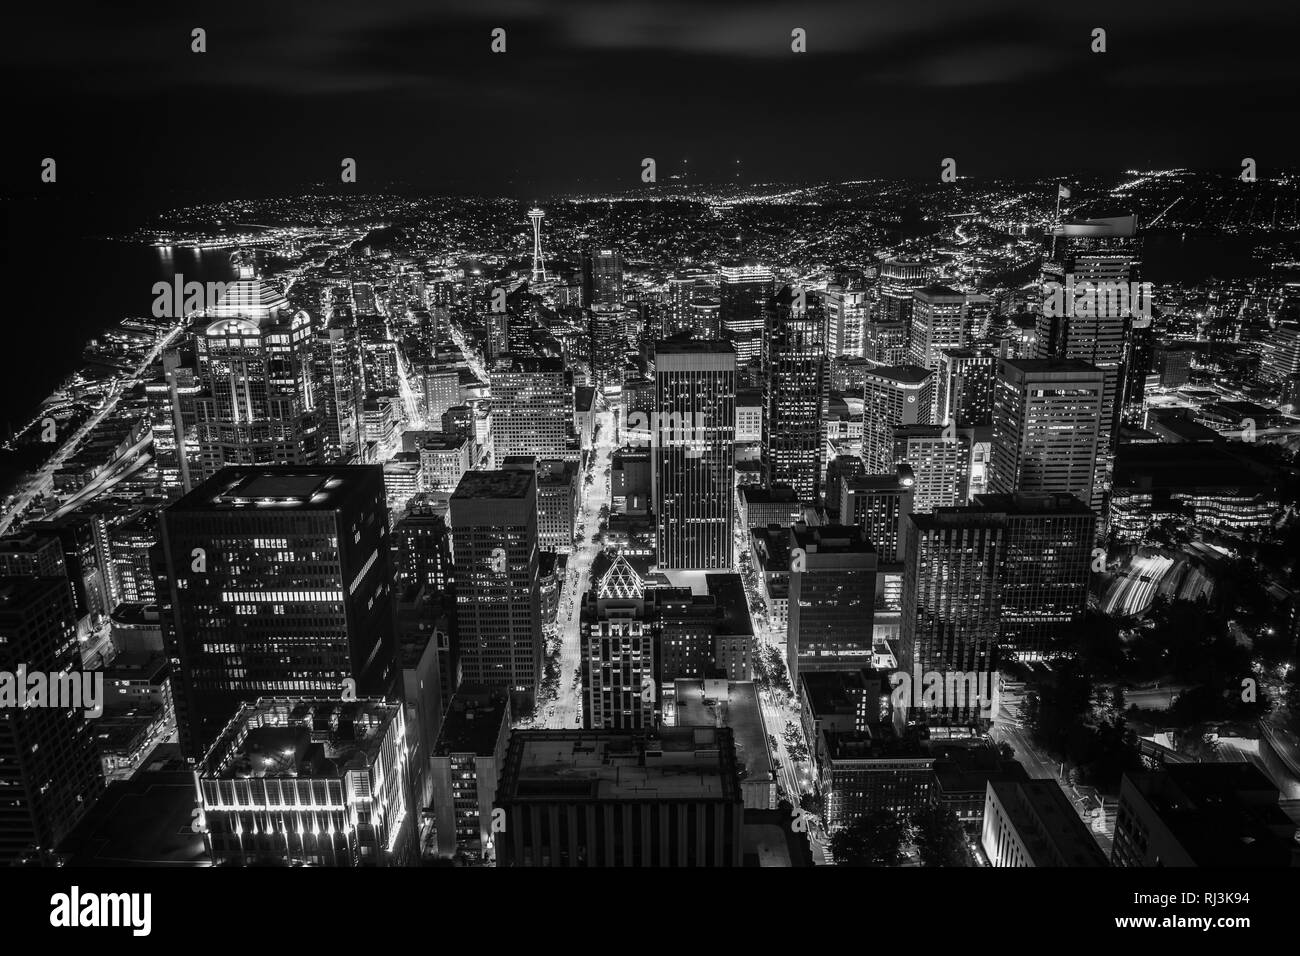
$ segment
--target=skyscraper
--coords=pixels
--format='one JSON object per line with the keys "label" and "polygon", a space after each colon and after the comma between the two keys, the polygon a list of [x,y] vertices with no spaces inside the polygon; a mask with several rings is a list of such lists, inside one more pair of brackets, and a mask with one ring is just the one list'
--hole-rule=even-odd
{"label": "skyscraper", "polygon": [[910,527],[915,481],[909,469],[904,467],[891,474],[871,475],[848,479],[844,482],[840,506],[840,519],[842,523],[861,528],[875,548],[880,566],[901,564],[906,552],[906,537]]}
{"label": "skyscraper", "polygon": [[311,377],[312,319],[305,311],[294,312],[281,294],[242,267],[241,276],[207,312],[209,323],[195,336],[201,393],[196,400],[199,459],[196,479],[206,479],[228,465],[300,465],[316,463],[321,455],[321,434]]}
{"label": "skyscraper", "polygon": [[732,565],[732,529],[735,477],[736,354],[730,343],[716,340],[660,341],[656,348],[656,392],[651,432],[652,454],[652,498],[657,527],[657,564],[670,569],[729,569]]}
{"label": "skyscraper", "polygon": [[[1141,240],[1136,234],[1136,216],[1066,222],[1053,230],[1053,257],[1044,265],[1043,280],[1077,288],[1088,282],[1098,294],[1084,297],[1079,304],[1062,300],[1063,309],[1051,308],[1051,297],[1046,297],[1037,322],[1037,358],[1079,360],[1102,370],[1103,384],[1095,461],[1094,498],[1086,499],[1099,514],[1104,513],[1110,473],[1113,469],[1115,439],[1134,345],[1132,302],[1127,294],[1141,263]],[[1118,301],[1101,291],[1106,285],[1112,289],[1123,287],[1126,296]]]}
{"label": "skyscraper", "polygon": [[845,285],[831,284],[822,296],[827,314],[828,330],[828,353],[829,357],[844,356],[861,358],[864,354],[864,331],[869,311],[869,300],[867,291],[861,279],[849,280]]}
{"label": "skyscraper", "polygon": [[877,553],[860,528],[837,525],[817,526],[796,525],[790,529],[791,559],[788,621],[787,626],[788,664],[792,685],[797,687],[799,674],[806,671],[857,670],[870,664],[873,644],[872,621],[876,590]]}
{"label": "skyscraper", "polygon": [[457,616],[463,681],[507,689],[524,710],[531,708],[542,673],[543,653],[539,588],[536,475],[530,470],[468,471],[449,501],[457,593]]}
{"label": "skyscraper", "polygon": [[913,425],[894,428],[894,463],[909,466],[914,480],[912,490],[914,494],[913,513],[928,513],[936,508],[964,504],[967,499],[970,478],[971,446],[969,434],[952,426],[930,425]]}
{"label": "skyscraper", "polygon": [[797,295],[787,286],[767,304],[764,435],[762,445],[767,486],[792,486],[801,500],[816,503],[820,500],[825,447],[822,419],[823,403],[830,397],[825,343],[826,317],[819,299],[813,294]]}
{"label": "skyscraper", "polygon": [[644,586],[637,571],[620,554],[584,600],[581,615],[581,682],[583,698],[583,727],[601,729],[652,729],[657,726],[660,707],[660,681],[655,622],[647,612]]}
{"label": "skyscraper", "polygon": [[[905,673],[990,673],[996,668],[999,624],[1001,565],[1005,545],[1003,524],[994,517],[959,508],[912,516],[903,581],[899,665]],[[976,708],[954,706],[954,701],[945,701],[925,715],[937,722],[962,721],[978,717]]]}
{"label": "skyscraper", "polygon": [[49,695],[60,680],[82,692],[81,706],[48,706],[54,698],[47,696],[44,707],[9,701],[0,706],[0,866],[9,865],[33,849],[51,851],[93,805],[105,787],[88,711],[93,709],[93,701],[84,699],[85,686],[71,590],[66,577],[0,577],[0,669],[10,690],[26,695],[32,675],[43,675]]}
{"label": "skyscraper", "polygon": [[498,359],[490,371],[492,394],[491,429],[495,460],[499,462],[511,455],[577,460],[579,451],[574,426],[574,398],[572,377],[559,358],[505,356]]}
{"label": "skyscraper", "polygon": [[322,429],[322,452],[324,460],[332,462],[347,459],[357,453],[361,443],[362,407],[365,396],[362,355],[359,334],[355,326],[345,323],[337,315],[316,335],[314,361],[314,384]]}
{"label": "skyscraper", "polygon": [[875,367],[864,373],[863,458],[868,472],[874,474],[892,472],[896,463],[893,454],[893,429],[900,426],[924,424],[931,424],[934,387],[934,373],[915,365]]}
{"label": "skyscraper", "polygon": [[620,251],[608,248],[588,251],[583,257],[583,306],[592,307],[599,305],[621,309],[624,303],[623,282],[623,261]]}
{"label": "skyscraper", "polygon": [[182,748],[187,755],[200,758],[242,703],[273,695],[383,695],[394,689],[396,678],[388,517],[380,466],[322,466],[318,467],[226,468],[164,511],[160,523],[164,584],[159,593],[170,607],[165,639],[178,679],[174,688]]}
{"label": "skyscraper", "polygon": [[905,343],[910,342],[913,305],[913,290],[923,287],[933,281],[937,274],[937,268],[929,263],[918,261],[891,260],[881,264],[876,290],[876,310],[875,321],[887,325],[901,324]]}
{"label": "skyscraper", "polygon": [[1000,360],[994,403],[993,431],[988,486],[992,493],[1028,492],[1071,494],[1095,507],[1099,499],[1094,481],[1104,403],[1104,372],[1094,366],[1076,360]]}
{"label": "skyscraper", "polygon": [[723,263],[720,267],[719,294],[719,321],[721,337],[731,342],[736,349],[738,366],[743,366],[762,360],[766,310],[774,290],[774,278],[770,268],[755,261],[749,261]]}
{"label": "skyscraper", "polygon": [[990,351],[958,348],[941,350],[938,374],[937,423],[952,422],[959,426],[986,426],[992,424],[993,399],[996,368],[996,358]]}
{"label": "skyscraper", "polygon": [[[965,343],[966,296],[943,285],[932,284],[913,290],[912,319],[909,336],[910,360],[913,364],[932,370],[938,383],[943,350],[962,347]],[[937,402],[931,414],[938,414]],[[940,391],[936,387],[935,400]]]}
{"label": "skyscraper", "polygon": [[1055,654],[1054,641],[1067,627],[1081,620],[1086,609],[1096,517],[1084,503],[1070,495],[1005,495],[984,494],[975,496],[972,508],[998,520],[1004,528],[1000,585],[999,641],[1002,652],[1022,660],[1038,660]]}

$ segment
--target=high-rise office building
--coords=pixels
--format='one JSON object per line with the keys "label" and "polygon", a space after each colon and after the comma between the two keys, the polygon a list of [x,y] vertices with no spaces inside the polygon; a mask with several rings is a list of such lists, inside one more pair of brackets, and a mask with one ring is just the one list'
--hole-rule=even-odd
{"label": "high-rise office building", "polygon": [[589,327],[590,335],[590,361],[591,381],[599,388],[606,390],[616,390],[622,386],[627,343],[626,330],[634,314],[620,306],[597,304],[590,311]]}
{"label": "high-rise office building", "polygon": [[[0,710],[0,866],[11,864],[32,852],[51,851],[98,799],[104,788],[103,773],[94,741],[93,720],[85,715],[95,707],[86,687],[77,637],[77,623],[67,577],[0,577],[0,670],[23,697],[21,705],[9,700]],[[33,675],[44,675],[46,692],[45,706],[27,705]],[[49,706],[56,699],[69,706]]]}
{"label": "high-rise office building", "polygon": [[583,698],[583,726],[590,729],[652,729],[658,725],[660,709],[660,679],[656,649],[656,624],[648,611],[644,586],[637,571],[620,554],[584,600],[581,615],[581,682]]}
{"label": "high-rise office building", "polygon": [[730,343],[714,340],[657,342],[655,406],[651,424],[652,466],[652,499],[657,525],[657,564],[664,569],[729,569],[732,565],[732,526],[735,492],[735,436],[736,354]]}
{"label": "high-rise office building", "polygon": [[991,426],[997,357],[989,350],[951,348],[940,351],[937,387],[937,414],[934,421],[941,424],[951,422],[959,426]]}
{"label": "high-rise office building", "polygon": [[787,627],[788,663],[793,687],[797,686],[798,676],[805,671],[856,670],[871,663],[873,640],[872,621],[876,590],[877,552],[860,528],[837,525],[816,526],[796,525],[790,529],[789,609]]}
{"label": "high-rise office building", "polygon": [[683,333],[694,335],[692,305],[694,299],[696,280],[691,276],[675,276],[668,281],[668,308],[662,331],[664,338],[671,338]]}
{"label": "high-rise office building", "polygon": [[861,476],[844,481],[840,504],[840,519],[842,523],[860,528],[876,549],[879,566],[901,563],[906,552],[906,537],[910,527],[909,517],[912,513],[915,479],[908,468],[903,467],[890,474]]}
{"label": "high-rise office building", "polygon": [[999,644],[1003,654],[1023,660],[1039,660],[1056,655],[1055,641],[1067,628],[1081,620],[1086,611],[1096,516],[1083,502],[1070,495],[984,494],[973,497],[972,509],[997,520],[1004,528],[1000,576]]}
{"label": "high-rise office building", "polygon": [[1260,367],[1260,377],[1275,384],[1280,384],[1300,372],[1300,324],[1292,322],[1284,322],[1279,324],[1265,335],[1266,347],[1263,351]]}
{"label": "high-rise office building", "polygon": [[490,372],[492,395],[491,431],[495,461],[500,462],[504,457],[518,455],[576,461],[579,453],[578,442],[574,427],[574,394],[572,378],[560,358],[505,356],[497,360]]}
{"label": "high-rise office building", "polygon": [[[960,348],[965,344],[966,295],[940,284],[932,284],[913,290],[912,319],[909,335],[910,362],[934,372],[936,383],[940,380],[942,353],[945,349]],[[937,400],[940,389],[935,389],[936,406],[932,410],[932,415],[938,415]]]}
{"label": "high-rise office building", "polygon": [[928,513],[936,508],[964,504],[967,500],[970,476],[971,446],[969,433],[951,426],[931,425],[910,425],[893,428],[894,444],[893,456],[895,464],[908,466],[914,480],[913,488],[913,513]]}
{"label": "high-rise office building", "polygon": [[195,481],[209,478],[223,467],[234,465],[300,465],[316,463],[321,455],[321,433],[312,381],[312,318],[304,311],[294,311],[280,292],[256,278],[244,266],[239,280],[231,284],[207,313],[208,324],[195,336],[200,393],[196,400],[199,459]]}
{"label": "high-rise office building", "polygon": [[822,412],[829,395],[825,338],[826,316],[819,298],[813,293],[796,294],[787,286],[767,304],[764,432],[762,446],[766,485],[792,487],[801,500],[816,503],[820,500],[825,451]]}
{"label": "high-rise office building", "polygon": [[[1099,368],[1103,376],[1102,399],[1095,459],[1094,498],[1087,500],[1102,514],[1114,460],[1115,439],[1134,348],[1133,309],[1137,304],[1128,292],[1137,278],[1141,257],[1141,239],[1136,234],[1136,217],[1125,216],[1108,219],[1073,221],[1058,225],[1053,232],[1053,254],[1043,267],[1043,282],[1056,282],[1067,291],[1064,297],[1046,297],[1037,322],[1037,358],[1078,360]],[[1071,282],[1075,290],[1090,287],[1095,291],[1078,302],[1068,301]],[[1113,296],[1106,289],[1118,290]]]}
{"label": "high-rise office building", "polygon": [[[902,595],[902,615],[898,660],[900,669],[910,674],[931,672],[991,674],[997,668],[1001,575],[1006,528],[996,517],[960,508],[942,509],[927,515],[912,515],[908,537]],[[968,699],[961,701],[943,700],[925,713],[934,722],[965,721],[980,718],[980,708]]]}
{"label": "high-rise office building", "polygon": [[356,326],[343,323],[336,315],[328,325],[317,332],[314,348],[313,372],[316,401],[322,429],[322,454],[325,461],[345,461],[357,453],[361,444],[362,410],[365,395],[361,344]]}
{"label": "high-rise office building", "polygon": [[892,472],[896,463],[893,454],[893,430],[900,426],[931,424],[934,389],[934,374],[927,369],[912,365],[875,367],[864,372],[863,448],[862,455],[867,471],[873,474]]}
{"label": "high-rise office building", "polygon": [[492,812],[498,779],[510,737],[510,710],[508,696],[498,689],[463,683],[451,701],[430,761],[433,783],[437,852],[441,857],[452,857],[460,851],[480,858],[492,845]]}
{"label": "high-rise office building", "polygon": [[910,342],[913,305],[913,291],[929,284],[936,278],[938,270],[933,264],[918,261],[888,260],[881,265],[876,288],[876,304],[874,320],[886,326],[899,325],[903,334],[905,343]]}
{"label": "high-rise office building", "polygon": [[725,727],[672,727],[656,731],[568,730],[515,731],[512,735],[497,789],[496,807],[505,812],[505,827],[496,844],[498,866],[623,867],[691,866],[724,867],[741,866],[744,804],[733,732]]}
{"label": "high-rise office building", "polygon": [[358,695],[388,694],[397,682],[387,513],[382,471],[378,466],[226,468],[164,511],[160,523],[164,583],[159,592],[170,608],[166,637],[175,675],[174,689],[182,750],[193,758],[201,757],[242,703],[273,695],[337,696],[348,689]]}
{"label": "high-rise office building", "polygon": [[1006,494],[1011,492],[1072,494],[1096,510],[1099,498],[1095,484],[1096,466],[1104,402],[1104,372],[1094,366],[1076,360],[1000,360],[996,386],[988,483],[989,491]]}
{"label": "high-rise office building", "polygon": [[868,292],[860,278],[851,280],[846,285],[830,284],[822,296],[827,315],[828,335],[828,355],[832,357],[843,356],[861,358],[864,354],[864,333],[870,310]]}
{"label": "high-rise office building", "polygon": [[762,360],[767,307],[774,291],[774,276],[769,267],[752,261],[722,263],[720,268],[719,291],[719,321],[721,337],[731,342],[736,350],[738,365],[743,366]]}
{"label": "high-rise office building", "polygon": [[543,651],[540,605],[536,475],[532,470],[468,471],[449,502],[457,594],[457,620],[463,681],[507,689],[524,710],[530,708],[542,675]]}
{"label": "high-rise office building", "polygon": [[624,303],[623,281],[624,273],[621,252],[615,249],[596,249],[585,252],[582,259],[583,273],[583,306],[590,308],[600,305],[621,310]]}
{"label": "high-rise office building", "polygon": [[166,349],[159,358],[155,378],[144,385],[153,441],[153,451],[159,494],[169,499],[174,499],[191,489],[191,463],[197,459],[198,449],[195,432],[197,418],[196,401],[201,391],[192,350]]}

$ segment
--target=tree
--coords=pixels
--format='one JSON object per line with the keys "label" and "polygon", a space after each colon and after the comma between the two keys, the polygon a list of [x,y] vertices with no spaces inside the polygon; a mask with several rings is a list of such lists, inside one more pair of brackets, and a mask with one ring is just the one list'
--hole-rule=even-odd
{"label": "tree", "polygon": [[915,832],[914,841],[924,867],[959,867],[968,865],[968,856],[965,835],[958,820],[950,808],[935,804],[913,815],[912,822]]}
{"label": "tree", "polygon": [[868,867],[897,866],[905,859],[901,849],[904,835],[902,823],[896,814],[888,810],[876,810],[855,819],[846,826],[837,830],[830,839],[830,848],[838,865]]}

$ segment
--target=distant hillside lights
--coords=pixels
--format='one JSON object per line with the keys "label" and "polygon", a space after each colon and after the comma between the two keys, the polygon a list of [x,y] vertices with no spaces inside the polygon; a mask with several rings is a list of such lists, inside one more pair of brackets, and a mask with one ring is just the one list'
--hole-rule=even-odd
{"label": "distant hillside lights", "polygon": [[1108,281],[1095,282],[1085,281],[1076,283],[1073,274],[1067,275],[1065,284],[1049,280],[1043,284],[1043,314],[1048,317],[1133,317],[1133,328],[1144,328],[1150,325],[1153,290],[1151,282],[1127,283]]}
{"label": "distant hillside lights", "polygon": [[183,274],[177,273],[171,283],[160,281],[153,285],[154,300],[151,313],[157,318],[181,318],[196,312],[203,312],[214,306],[225,294],[231,284],[221,281],[201,283],[195,281],[185,282]]}

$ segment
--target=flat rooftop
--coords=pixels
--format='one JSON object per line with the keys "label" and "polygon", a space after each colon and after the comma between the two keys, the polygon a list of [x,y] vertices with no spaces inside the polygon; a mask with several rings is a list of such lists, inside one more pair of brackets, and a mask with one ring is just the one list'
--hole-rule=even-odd
{"label": "flat rooftop", "polygon": [[223,469],[172,506],[172,511],[235,510],[270,507],[333,511],[356,494],[382,486],[382,465],[340,465],[323,467],[310,466],[230,467]]}
{"label": "flat rooftop", "polygon": [[[749,780],[772,780],[774,773],[767,730],[762,714],[756,687],[753,682],[727,682],[727,698],[705,698],[706,681],[697,679],[679,679],[674,682],[678,726],[715,726],[720,719],[721,725],[733,731],[737,765]],[[710,681],[708,687],[720,682]]]}
{"label": "flat rooftop", "polygon": [[920,385],[933,375],[929,369],[909,364],[894,366],[879,366],[867,369],[865,374],[879,378],[889,379],[902,384]]}
{"label": "flat rooftop", "polygon": [[400,706],[380,699],[353,700],[298,698],[264,698],[242,707],[210,749],[199,768],[202,778],[289,777],[334,778],[351,769],[364,769],[373,766],[390,723],[400,714]]}
{"label": "flat rooftop", "polygon": [[471,753],[480,756],[491,755],[495,750],[503,722],[507,717],[507,700],[499,694],[493,694],[488,688],[478,688],[474,685],[462,685],[453,698],[445,715],[438,739],[432,751],[437,756]]}
{"label": "flat rooftop", "polygon": [[728,728],[679,727],[647,732],[587,730],[559,731],[521,731],[514,733],[498,791],[498,801],[620,801],[637,802],[667,800],[741,802],[733,734]]}
{"label": "flat rooftop", "polygon": [[526,498],[535,480],[535,475],[532,470],[511,469],[492,471],[472,471],[464,473],[452,497],[454,499],[521,499]]}

